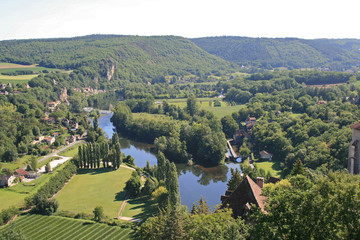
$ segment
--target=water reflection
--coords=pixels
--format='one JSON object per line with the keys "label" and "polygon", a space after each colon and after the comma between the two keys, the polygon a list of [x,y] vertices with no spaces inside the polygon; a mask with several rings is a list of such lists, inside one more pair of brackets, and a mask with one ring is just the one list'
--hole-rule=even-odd
{"label": "water reflection", "polygon": [[[182,204],[187,206],[190,210],[194,202],[198,201],[202,195],[210,207],[213,208],[220,203],[220,196],[225,193],[227,187],[226,183],[231,176],[230,168],[238,168],[240,171],[240,164],[229,162],[224,165],[215,167],[207,168],[198,165],[190,166],[183,164],[176,164],[178,171],[180,192]],[[141,167],[141,168],[146,166],[146,162],[149,161],[151,165],[155,165],[157,161],[154,149],[154,145],[134,141],[121,137],[120,142],[122,151],[126,155],[130,155],[134,157],[136,166]],[[110,120],[113,114],[114,113],[108,113],[102,115],[99,119],[99,125],[104,131],[107,137],[111,138],[114,132],[114,128]]]}

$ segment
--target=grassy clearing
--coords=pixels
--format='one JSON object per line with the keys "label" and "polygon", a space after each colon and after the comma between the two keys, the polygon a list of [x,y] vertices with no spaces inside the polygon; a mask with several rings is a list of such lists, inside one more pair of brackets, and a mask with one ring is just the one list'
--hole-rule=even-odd
{"label": "grassy clearing", "polygon": [[26,196],[28,196],[27,194],[23,194],[13,191],[3,188],[5,189],[0,189],[0,211],[4,209],[6,209],[10,207],[10,206],[21,207],[24,205],[24,200]]}
{"label": "grassy clearing", "polygon": [[91,214],[96,206],[103,206],[105,215],[112,217],[116,217],[120,206],[125,197],[124,189],[126,181],[130,178],[132,170],[122,167],[117,170],[105,169],[104,168],[89,170],[80,170],[78,174],[74,177],[56,197],[59,202],[59,210],[70,211],[70,212],[79,213],[81,212]]}
{"label": "grassy clearing", "polygon": [[53,173],[41,174],[41,176],[28,183],[19,183],[9,188],[6,188],[0,189],[0,210],[5,209],[11,206],[21,207],[24,203],[24,201],[25,197],[29,196],[29,194],[33,193],[38,190],[41,186],[45,184],[53,174],[60,170],[65,166],[63,165],[62,165],[57,168],[56,169]]}
{"label": "grassy clearing", "polygon": [[[1,164],[3,168],[8,168],[12,170],[14,170],[18,168],[25,167],[26,167],[26,165],[30,163],[30,161],[31,155],[26,155],[22,157],[17,159],[15,162],[11,162],[7,163],[8,162],[2,162]],[[36,156],[37,160],[38,160],[42,157],[40,156]]]}
{"label": "grassy clearing", "polygon": [[[202,109],[212,112],[219,118],[221,118],[227,115],[231,115],[233,112],[237,112],[238,111],[243,107],[246,105],[240,105],[230,106],[228,102],[222,101],[222,99],[220,98],[198,98],[197,100],[201,110]],[[168,99],[158,100],[161,101],[166,101],[170,104],[172,104],[178,106],[182,108],[186,107],[187,98],[183,98],[181,99]],[[221,107],[214,107],[214,103],[213,105],[214,100],[216,100],[220,101],[221,105]]]}
{"label": "grassy clearing", "polygon": [[141,219],[145,219],[152,216],[157,213],[158,209],[158,207],[156,203],[148,197],[146,196],[147,197],[142,197],[133,199],[129,199],[122,214],[122,216],[127,217],[129,217]]}
{"label": "grassy clearing", "polygon": [[73,146],[65,150],[60,152],[61,153],[58,153],[59,156],[70,157],[75,157],[78,153],[78,149],[80,145],[81,147],[82,143],[78,143]]}
{"label": "grassy clearing", "polygon": [[[79,219],[75,219],[53,216],[32,215],[28,214],[18,217],[14,223],[16,228],[24,235],[26,239],[32,239],[36,240],[49,239],[60,240],[71,239],[133,239],[133,230],[126,228],[122,228],[114,226],[107,226],[109,225]],[[0,232],[5,231],[10,227],[8,225],[0,229]]]}
{"label": "grassy clearing", "polygon": [[260,160],[256,161],[255,160],[254,165],[256,165],[260,170],[260,168],[265,170],[267,172],[269,171],[272,176],[279,178],[281,177],[281,172],[279,164],[277,162],[269,161],[258,161]]}

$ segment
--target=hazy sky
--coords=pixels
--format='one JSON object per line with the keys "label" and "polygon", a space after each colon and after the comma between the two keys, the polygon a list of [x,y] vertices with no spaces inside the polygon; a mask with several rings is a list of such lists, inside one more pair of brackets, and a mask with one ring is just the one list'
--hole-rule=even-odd
{"label": "hazy sky", "polygon": [[360,21],[359,10],[360,2],[356,0],[300,0],[199,0],[0,0],[0,40],[11,39],[17,39],[79,36],[91,34],[158,35],[174,35],[190,37],[221,36],[225,35],[259,37],[288,37],[311,38],[360,38],[360,32],[358,26]]}

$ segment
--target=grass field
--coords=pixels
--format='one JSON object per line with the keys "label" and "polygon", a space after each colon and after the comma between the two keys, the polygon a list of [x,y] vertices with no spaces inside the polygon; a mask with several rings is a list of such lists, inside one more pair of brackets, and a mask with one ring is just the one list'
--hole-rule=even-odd
{"label": "grass field", "polygon": [[112,218],[116,217],[120,206],[125,197],[124,189],[126,181],[130,178],[132,170],[121,167],[118,170],[114,171],[110,169],[105,169],[103,168],[91,170],[80,170],[78,174],[74,177],[56,197],[59,202],[59,209],[76,213],[86,213],[90,214],[96,206],[103,206],[105,215],[106,215]]}
{"label": "grass field", "polygon": [[[234,112],[236,112],[240,110],[244,105],[239,105],[231,106],[220,98],[197,98],[197,101],[200,107],[200,109],[203,109],[212,112],[219,118],[221,118],[227,115],[231,115]],[[186,105],[187,99],[183,98],[181,99],[168,99],[166,100],[169,104],[172,104],[178,106],[182,108],[186,107]],[[213,102],[215,100],[219,100],[221,104],[221,107],[214,107]],[[161,101],[165,101],[165,100],[159,100]],[[211,107],[210,105],[211,102]]]}
{"label": "grass field", "polygon": [[271,161],[255,161],[254,164],[259,168],[261,168],[265,170],[266,172],[269,171],[272,176],[275,177],[280,178],[281,176],[281,171],[278,165],[279,165],[278,163]]}
{"label": "grass field", "polygon": [[[17,218],[14,224],[15,229],[19,230],[26,239],[39,240],[45,239],[49,240],[51,239],[58,240],[93,239],[99,239],[103,240],[114,239],[133,239],[133,230],[129,228],[122,228],[114,226],[109,226],[105,224],[97,223],[90,221],[75,219],[53,216],[32,215],[28,214]],[[10,225],[0,228],[0,233],[7,230]]]}
{"label": "grass field", "polygon": [[[40,67],[33,65],[29,66],[10,63],[6,63],[0,62],[0,83],[6,84],[9,83],[15,84],[20,83],[26,83],[28,82],[39,74],[46,70],[49,72],[54,72],[56,71],[65,72],[64,70],[49,68],[44,67]],[[3,73],[8,74],[15,73],[16,71],[20,71],[23,70],[33,71],[35,73],[33,74],[23,75],[11,76],[7,75],[3,75]]]}
{"label": "grass field", "polygon": [[52,173],[43,174],[38,178],[28,183],[19,183],[16,185],[9,188],[4,188],[0,189],[0,210],[5,209],[11,206],[21,207],[23,205],[25,196],[26,197],[30,195],[29,194],[33,193],[49,180],[50,177],[56,172],[60,170],[65,166],[63,164],[59,167]]}
{"label": "grass field", "polygon": [[145,219],[152,216],[157,213],[158,209],[158,205],[155,202],[155,201],[146,196],[147,197],[142,197],[134,199],[129,199],[122,214],[122,216],[127,217],[129,217],[141,219]]}
{"label": "grass field", "polygon": [[73,146],[65,150],[60,152],[59,154],[58,152],[58,155],[66,157],[75,157],[78,153],[78,149],[81,144],[82,146],[82,143],[78,143]]}

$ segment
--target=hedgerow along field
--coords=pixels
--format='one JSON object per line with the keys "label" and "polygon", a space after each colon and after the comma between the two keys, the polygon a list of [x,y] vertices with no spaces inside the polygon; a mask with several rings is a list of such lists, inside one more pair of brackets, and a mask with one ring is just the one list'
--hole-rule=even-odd
{"label": "hedgerow along field", "polygon": [[[26,239],[37,240],[49,239],[58,240],[67,240],[84,239],[88,240],[97,239],[106,240],[115,239],[120,240],[129,239],[133,239],[134,230],[128,228],[123,228],[116,226],[110,226],[106,224],[98,223],[92,221],[54,216],[32,215],[29,214],[18,217],[14,222],[15,229],[20,231],[24,235]],[[6,225],[0,229],[0,233],[7,230],[12,225]]]}
{"label": "hedgerow along field", "polygon": [[111,218],[118,217],[118,211],[125,196],[124,188],[126,183],[131,176],[132,170],[121,166],[119,169],[115,170],[105,168],[95,169],[79,169],[77,175],[60,191],[56,197],[59,203],[59,210],[67,211],[75,213],[83,213],[92,214],[95,207],[102,206],[104,210],[105,215]]}

